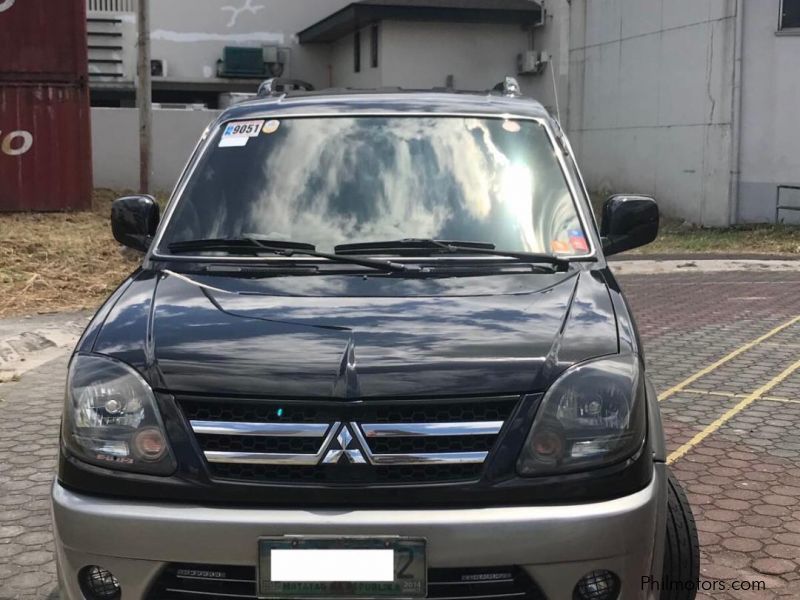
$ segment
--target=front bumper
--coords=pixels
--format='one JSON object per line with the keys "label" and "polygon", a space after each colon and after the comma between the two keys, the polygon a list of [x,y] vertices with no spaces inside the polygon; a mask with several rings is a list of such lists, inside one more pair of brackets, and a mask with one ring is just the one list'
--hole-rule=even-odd
{"label": "front bumper", "polygon": [[153,581],[167,563],[255,566],[258,537],[288,534],[327,535],[396,535],[426,538],[429,567],[481,567],[518,565],[526,570],[549,600],[570,600],[578,578],[595,569],[611,569],[622,581],[621,600],[641,599],[656,600],[657,594],[641,588],[642,576],[659,578],[663,554],[666,507],[665,465],[657,463],[653,480],[642,491],[610,501],[573,505],[460,509],[362,510],[284,510],[216,507],[136,502],[93,497],[69,491],[56,482],[52,491],[53,515],[61,591],[63,600],[83,600],[77,580],[78,572],[86,565],[98,564],[115,574],[122,587],[122,600],[144,599]]}

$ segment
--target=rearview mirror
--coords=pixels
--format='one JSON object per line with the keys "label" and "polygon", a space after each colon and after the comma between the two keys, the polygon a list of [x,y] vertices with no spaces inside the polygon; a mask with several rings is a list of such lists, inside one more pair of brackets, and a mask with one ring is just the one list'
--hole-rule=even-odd
{"label": "rearview mirror", "polygon": [[111,221],[114,238],[123,245],[145,253],[149,248],[159,223],[160,214],[159,207],[153,197],[147,195],[122,197],[112,203]]}
{"label": "rearview mirror", "polygon": [[608,256],[651,243],[657,236],[659,225],[659,210],[655,200],[651,197],[634,195],[613,195],[604,203],[602,214],[601,235],[604,254]]}

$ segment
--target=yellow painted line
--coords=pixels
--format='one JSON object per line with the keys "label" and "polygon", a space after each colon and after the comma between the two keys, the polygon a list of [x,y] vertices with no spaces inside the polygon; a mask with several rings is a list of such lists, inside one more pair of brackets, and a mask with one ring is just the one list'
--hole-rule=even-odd
{"label": "yellow painted line", "polygon": [[689,389],[688,388],[682,390],[683,393],[687,393],[703,395],[710,395],[726,397],[731,398],[742,398],[747,396],[743,394],[737,394],[729,392],[715,391],[711,390]]}
{"label": "yellow painted line", "polygon": [[707,366],[675,385],[664,391],[658,396],[658,400],[662,401],[683,390],[697,380],[706,375],[750,349],[780,332],[800,321],[800,315],[799,315],[778,326],[759,337],[741,346],[722,358]]}
{"label": "yellow painted line", "polygon": [[800,400],[778,397],[765,396],[760,399],[764,400],[777,402],[786,403],[800,404]]}
{"label": "yellow painted line", "polygon": [[681,446],[673,452],[667,458],[667,464],[671,464],[682,457],[692,448],[697,445],[710,435],[717,431],[723,425],[733,417],[754,402],[763,396],[773,388],[778,385],[800,368],[800,359],[788,367],[783,371],[747,396],[702,430],[686,443]]}
{"label": "yellow painted line", "polygon": [[[687,389],[682,390],[682,393],[717,396],[735,399],[736,398],[746,398],[748,394],[737,394],[729,392],[695,389]],[[800,400],[783,397],[769,396],[764,396],[759,399],[779,402],[792,403],[796,403],[800,404]]]}

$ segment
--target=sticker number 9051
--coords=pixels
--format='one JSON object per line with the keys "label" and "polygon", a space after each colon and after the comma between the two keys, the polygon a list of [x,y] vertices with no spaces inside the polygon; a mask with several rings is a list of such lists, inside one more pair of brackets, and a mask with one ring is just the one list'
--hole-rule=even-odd
{"label": "sticker number 9051", "polygon": [[246,145],[248,140],[259,135],[264,122],[263,120],[257,120],[253,121],[245,121],[233,122],[226,125],[219,143],[219,147],[233,147]]}
{"label": "sticker number 9051", "polygon": [[229,125],[225,135],[231,135],[235,136],[240,135],[245,135],[250,136],[257,135],[260,129],[259,122],[243,122],[245,123],[240,123]]}

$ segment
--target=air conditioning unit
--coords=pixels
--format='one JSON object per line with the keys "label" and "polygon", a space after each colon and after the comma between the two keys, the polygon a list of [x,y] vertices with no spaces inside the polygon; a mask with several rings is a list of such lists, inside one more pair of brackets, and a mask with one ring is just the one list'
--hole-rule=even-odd
{"label": "air conditioning unit", "polygon": [[537,51],[529,50],[522,53],[518,54],[517,61],[517,70],[519,75],[538,75],[542,73],[550,59],[549,53]]}
{"label": "air conditioning unit", "polygon": [[166,60],[160,59],[152,59],[151,62],[151,76],[154,78],[166,78],[168,75],[168,65]]}

